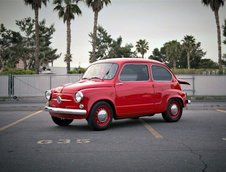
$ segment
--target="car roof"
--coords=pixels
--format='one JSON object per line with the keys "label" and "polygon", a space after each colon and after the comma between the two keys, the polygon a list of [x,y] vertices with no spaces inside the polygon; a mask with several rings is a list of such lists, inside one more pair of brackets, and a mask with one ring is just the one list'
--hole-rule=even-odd
{"label": "car roof", "polygon": [[129,63],[147,63],[160,64],[164,64],[160,62],[159,61],[147,59],[139,58],[112,58],[110,59],[106,59],[97,61],[94,63],[98,63],[111,62],[120,64]]}

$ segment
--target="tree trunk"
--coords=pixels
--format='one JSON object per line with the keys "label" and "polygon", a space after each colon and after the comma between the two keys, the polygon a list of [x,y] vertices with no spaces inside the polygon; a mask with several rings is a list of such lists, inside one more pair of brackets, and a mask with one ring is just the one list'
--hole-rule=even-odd
{"label": "tree trunk", "polygon": [[190,52],[187,52],[187,68],[190,69]]}
{"label": "tree trunk", "polygon": [[36,43],[35,52],[35,70],[36,74],[39,74],[39,69],[40,65],[39,54],[40,49],[39,44],[39,30],[38,17],[39,13],[38,9],[39,10],[37,6],[34,11],[35,11],[35,45]]}
{"label": "tree trunk", "polygon": [[215,10],[214,13],[216,22],[217,30],[217,34],[218,48],[218,58],[219,68],[219,72],[221,73],[223,72],[222,65],[221,49],[221,32],[220,28],[219,15],[217,10]]}
{"label": "tree trunk", "polygon": [[98,13],[96,10],[94,13],[94,23],[93,30],[92,45],[92,55],[90,61],[91,63],[96,61],[96,47],[97,41],[96,43],[97,35],[97,25],[98,17]]}
{"label": "tree trunk", "polygon": [[66,57],[65,61],[66,59],[67,67],[67,73],[69,73],[70,69],[71,54],[70,52],[71,40],[71,30],[70,26],[71,24],[70,20],[67,20],[67,41],[66,39],[67,43]]}
{"label": "tree trunk", "polygon": [[173,68],[176,69],[176,59],[173,59]]}
{"label": "tree trunk", "polygon": [[26,58],[22,58],[22,61],[24,65],[24,70],[27,70],[27,65],[28,67],[27,62]]}
{"label": "tree trunk", "polygon": [[[4,66],[3,65],[3,61],[1,55],[0,56],[0,71]],[[1,53],[1,52],[0,51],[0,53]]]}

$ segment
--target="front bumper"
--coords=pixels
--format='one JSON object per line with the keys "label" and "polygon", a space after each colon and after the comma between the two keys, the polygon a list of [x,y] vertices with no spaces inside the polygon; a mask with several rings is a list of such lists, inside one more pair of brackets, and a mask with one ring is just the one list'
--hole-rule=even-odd
{"label": "front bumper", "polygon": [[87,111],[83,109],[73,109],[59,108],[47,106],[45,106],[44,109],[46,111],[59,114],[63,114],[78,115],[86,115]]}

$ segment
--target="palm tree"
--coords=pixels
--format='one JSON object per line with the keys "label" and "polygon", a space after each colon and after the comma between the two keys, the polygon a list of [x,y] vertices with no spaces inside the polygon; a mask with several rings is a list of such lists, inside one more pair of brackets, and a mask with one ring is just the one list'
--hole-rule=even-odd
{"label": "palm tree", "polygon": [[196,46],[195,42],[195,38],[193,36],[187,35],[186,35],[182,41],[183,42],[182,44],[182,48],[186,51],[187,57],[187,68],[190,69],[190,60],[191,54],[195,48]]}
{"label": "palm tree", "polygon": [[149,50],[148,42],[144,39],[142,40],[141,38],[140,40],[136,42],[136,48],[138,53],[141,53],[142,57],[143,58],[144,58],[144,54]]}
{"label": "palm tree", "polygon": [[173,41],[170,41],[164,44],[165,49],[166,53],[166,56],[171,63],[173,64],[173,68],[175,69],[176,67],[176,63],[178,59],[179,56],[180,58],[181,54],[181,46],[179,42],[175,40],[171,40]]}
{"label": "palm tree", "polygon": [[93,28],[92,45],[92,52],[90,61],[91,63],[95,61],[96,61],[96,49],[97,41],[96,43],[97,35],[97,29],[98,13],[100,12],[104,5],[106,6],[111,3],[111,0],[86,0],[86,3],[88,7],[92,7],[92,9],[94,13],[94,24]]}
{"label": "palm tree", "polygon": [[220,27],[219,14],[218,12],[220,7],[223,6],[224,6],[224,1],[226,0],[202,0],[202,2],[205,6],[209,6],[214,13],[215,17],[216,24],[217,28],[217,32],[218,46],[218,55],[219,69],[222,74],[222,60],[221,55],[222,57],[221,48],[221,34]]}
{"label": "palm tree", "polygon": [[56,5],[54,9],[54,10],[58,11],[58,14],[59,18],[63,18],[63,22],[65,23],[66,22],[67,29],[66,34],[67,32],[67,39],[66,37],[67,45],[65,59],[65,60],[67,64],[67,73],[69,73],[70,69],[71,55],[70,51],[71,41],[71,27],[70,29],[71,24],[71,20],[75,18],[75,14],[79,16],[80,15],[83,13],[81,11],[77,4],[79,0],[54,0],[53,4]]}
{"label": "palm tree", "polygon": [[43,3],[46,6],[48,0],[24,0],[25,4],[26,5],[30,5],[34,11],[35,13],[35,42],[36,46],[35,51],[35,70],[38,75],[39,71],[40,63],[39,57],[39,53],[40,49],[39,44],[39,23],[38,25],[39,18],[38,20],[39,14],[39,10],[41,7]]}
{"label": "palm tree", "polygon": [[201,42],[196,42],[196,40],[193,36],[189,35],[186,35],[182,41],[182,46],[181,44],[182,51],[185,51],[187,56],[187,68],[190,69],[192,63],[194,66],[194,61],[198,61],[199,57],[200,59],[207,53],[203,51],[201,47]]}
{"label": "palm tree", "polygon": [[226,46],[226,18],[224,21],[224,25],[222,27],[223,31],[223,35],[225,38],[223,42]]}

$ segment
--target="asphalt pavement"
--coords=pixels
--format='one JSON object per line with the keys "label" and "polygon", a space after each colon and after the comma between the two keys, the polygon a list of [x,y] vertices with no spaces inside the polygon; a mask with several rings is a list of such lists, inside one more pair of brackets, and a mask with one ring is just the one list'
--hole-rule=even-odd
{"label": "asphalt pavement", "polygon": [[94,171],[105,172],[150,172],[192,172],[211,172],[224,171],[226,168],[226,111],[217,109],[215,110],[184,110],[181,120],[175,123],[166,123],[158,113],[152,117],[143,117],[139,119],[134,119],[114,120],[108,130],[100,131],[92,131],[88,126],[86,120],[74,120],[70,126],[66,127],[60,127],[55,125],[47,112],[41,110],[37,111],[30,111],[0,110],[0,167],[2,172],[41,172],[47,172],[51,171],[58,172],[90,172]]}

